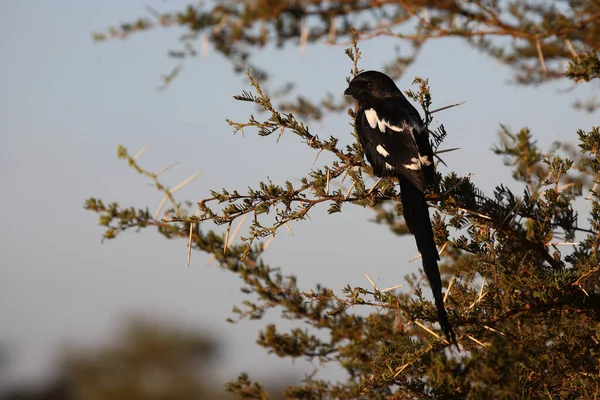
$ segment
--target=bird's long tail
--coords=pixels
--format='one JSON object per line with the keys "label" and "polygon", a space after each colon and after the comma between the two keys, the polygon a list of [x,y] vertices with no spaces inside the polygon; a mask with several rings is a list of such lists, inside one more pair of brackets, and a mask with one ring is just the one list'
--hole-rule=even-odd
{"label": "bird's long tail", "polygon": [[423,193],[410,182],[405,179],[400,178],[401,198],[404,211],[404,217],[410,232],[414,235],[418,249],[421,254],[423,262],[423,267],[430,284],[433,294],[436,307],[438,312],[439,322],[447,340],[453,344],[458,348],[456,340],[455,334],[449,321],[444,305],[442,293],[442,284],[437,262],[440,258],[435,244],[433,230],[425,197]]}

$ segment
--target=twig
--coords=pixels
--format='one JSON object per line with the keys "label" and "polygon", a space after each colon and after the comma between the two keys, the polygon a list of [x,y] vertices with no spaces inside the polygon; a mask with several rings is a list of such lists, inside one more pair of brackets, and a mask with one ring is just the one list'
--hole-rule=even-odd
{"label": "twig", "polygon": [[579,286],[581,281],[582,280],[588,276],[600,270],[600,266],[597,266],[597,267],[582,274],[576,281],[571,284],[574,286]]}

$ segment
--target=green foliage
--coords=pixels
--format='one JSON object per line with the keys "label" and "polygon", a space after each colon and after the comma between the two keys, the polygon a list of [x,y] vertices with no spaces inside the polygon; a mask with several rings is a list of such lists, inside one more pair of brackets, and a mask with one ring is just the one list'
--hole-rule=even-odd
{"label": "green foliage", "polygon": [[[324,206],[331,214],[356,205],[374,210],[374,220],[400,235],[407,233],[395,183],[390,177],[371,184],[373,175],[357,143],[340,149],[336,136],[323,140],[298,118],[313,115],[307,102],[294,113],[276,106],[261,84],[264,75],[254,68],[247,71],[252,88],[235,98],[259,107],[261,114],[244,122],[228,121],[235,131],[253,132],[275,141],[285,133],[295,135],[318,156],[325,151],[334,159],[322,168],[312,167],[313,159],[306,160],[307,172],[299,183],[262,181],[244,192],[228,188],[214,191],[198,203],[197,212],[178,203],[170,189],[160,183],[159,176],[143,169],[134,158],[119,150],[132,168],[152,180],[173,206],[161,219],[146,212],[90,199],[85,207],[99,214],[107,240],[126,230],[156,227],[162,236],[188,240],[189,249],[209,253],[221,267],[241,277],[248,300],[234,310],[235,320],[260,319],[270,310],[277,310],[282,318],[303,323],[285,332],[275,324],[262,327],[257,343],[279,357],[308,359],[324,365],[339,365],[346,373],[346,380],[334,383],[307,377],[301,385],[286,389],[286,398],[410,398],[597,398],[600,384],[598,353],[600,349],[600,272],[598,250],[600,243],[600,201],[596,183],[600,164],[600,127],[579,130],[579,148],[559,142],[546,151],[540,148],[527,128],[514,132],[502,126],[500,142],[492,149],[512,170],[515,183],[498,184],[493,194],[484,194],[465,176],[438,173],[438,183],[427,195],[434,211],[434,231],[442,259],[441,268],[447,289],[446,305],[464,352],[456,353],[437,331],[435,307],[422,296],[423,274],[407,275],[407,290],[351,287],[298,287],[296,278],[268,265],[263,257],[267,239],[291,223],[307,223],[312,209]],[[164,15],[159,25],[185,25],[196,35],[207,34],[217,49],[233,59],[236,69],[246,67],[252,49],[272,42],[282,45],[301,36],[304,22],[309,24],[308,42],[351,36],[350,19],[369,12],[390,23],[382,28],[367,20],[357,30],[365,39],[383,35],[412,40],[417,50],[428,39],[457,35],[515,68],[518,83],[534,83],[566,75],[558,66],[563,59],[578,59],[566,77],[577,80],[597,78],[592,52],[584,56],[583,46],[598,48],[600,7],[597,2],[570,2],[559,7],[549,2],[427,2],[426,14],[421,1],[371,2],[315,3],[261,2],[215,2],[206,12],[190,8],[185,13]],[[430,111],[433,95],[426,79],[418,78],[408,95],[420,103],[428,125],[432,114],[452,106]],[[268,398],[261,386],[244,373],[227,388],[242,397]],[[229,243],[233,224],[249,215],[251,224],[240,245]],[[351,74],[357,74],[360,52],[354,35],[346,52],[353,62]],[[447,131],[441,127],[432,131],[438,155]],[[589,193],[586,215],[577,215],[576,206]],[[115,36],[157,25],[143,22],[140,27],[114,31]],[[498,35],[512,39],[501,47],[489,39]],[[225,232],[210,230],[209,222],[226,226]],[[415,28],[414,33],[394,33],[399,26]],[[349,179],[347,193],[332,187]]]}
{"label": "green foliage", "polygon": [[[300,44],[302,49],[311,44],[337,45],[349,43],[356,32],[364,40],[370,40],[383,36],[398,39],[407,54],[395,54],[386,67],[386,72],[393,77],[400,77],[428,41],[443,38],[458,38],[511,67],[514,72],[515,82],[522,84],[536,84],[566,76],[576,82],[598,78],[598,51],[600,47],[600,4],[597,0],[560,2],[532,0],[482,1],[451,1],[395,0],[327,2],[303,2],[283,0],[238,1],[226,0],[189,5],[181,11],[161,12],[148,8],[150,17],[112,27],[104,33],[94,33],[94,40],[101,41],[110,38],[125,38],[134,33],[153,29],[177,26],[182,29],[180,49],[171,51],[169,55],[182,61],[207,50],[208,43],[216,51],[229,59],[237,73],[251,68],[254,76],[262,80],[267,79],[268,73],[253,61],[253,54],[268,46],[281,47]],[[340,95],[329,93],[322,101],[314,102],[299,94],[293,101],[283,101],[279,108],[303,117],[320,119],[324,115],[323,111],[342,111],[348,103],[340,100]],[[179,63],[164,79],[164,86],[168,85],[180,72],[183,64]],[[577,105],[581,108],[593,111],[599,104],[591,100]],[[291,83],[286,85],[280,94],[289,94],[293,87]],[[564,62],[569,62],[569,68],[565,71]]]}
{"label": "green foliage", "polygon": [[[155,226],[163,236],[187,238],[191,249],[211,253],[221,266],[237,274],[246,282],[243,291],[252,296],[234,311],[239,319],[259,319],[270,309],[280,309],[280,317],[304,322],[305,327],[282,332],[274,324],[262,328],[257,344],[282,357],[315,359],[324,364],[337,363],[347,371],[348,381],[336,384],[309,379],[301,386],[288,388],[286,396],[312,398],[382,398],[409,392],[411,398],[442,397],[499,398],[507,395],[530,398],[549,393],[586,392],[599,383],[596,357],[600,327],[596,315],[600,307],[597,228],[600,221],[600,207],[596,192],[592,192],[591,228],[582,229],[572,205],[597,174],[600,131],[580,132],[582,154],[559,144],[546,153],[539,148],[526,128],[515,134],[504,128],[501,144],[494,149],[513,169],[515,179],[527,185],[521,198],[504,186],[499,186],[492,197],[484,196],[467,178],[450,174],[440,177],[439,190],[429,195],[437,210],[434,220],[436,239],[443,249],[443,271],[452,278],[447,304],[465,353],[458,357],[431,324],[437,322],[433,305],[422,297],[419,276],[407,277],[410,293],[347,287],[340,292],[318,285],[306,291],[298,287],[294,276],[287,276],[264,263],[262,238],[271,235],[291,221],[305,221],[313,207],[327,204],[338,212],[343,204],[374,207],[378,222],[387,224],[395,233],[406,233],[398,210],[389,207],[400,199],[390,178],[382,180],[376,187],[366,190],[364,174],[371,175],[357,146],[339,149],[335,137],[323,142],[290,114],[277,112],[258,82],[250,77],[255,92],[242,94],[237,100],[250,101],[262,107],[267,119],[238,123],[230,121],[234,129],[255,128],[263,137],[286,130],[300,137],[303,143],[318,152],[329,152],[338,158],[321,169],[313,169],[301,182],[301,186],[263,182],[245,194],[226,189],[211,192],[211,197],[198,202],[199,214],[191,215],[176,202],[160,221],[146,211],[120,208],[116,203],[106,208],[100,200],[89,199],[85,207],[100,214],[101,224],[106,227],[105,238],[113,238],[116,232]],[[232,222],[245,215],[253,216],[249,234],[240,245],[226,245]],[[244,375],[228,386],[230,391],[252,398],[265,398],[261,388]],[[345,175],[355,183],[347,194],[327,190],[333,180],[342,180]],[[428,111],[431,94],[425,80],[418,80],[420,98]],[[229,226],[224,234],[198,228],[210,221]],[[157,181],[123,150],[119,151],[133,169]],[[354,312],[354,307],[375,308],[368,314]],[[575,249],[563,255],[561,247],[571,243]],[[577,232],[587,235],[578,243],[572,243]],[[313,329],[329,332],[325,337],[315,335]],[[155,181],[158,189],[170,193],[165,186]],[[552,379],[539,371],[551,371]],[[560,151],[566,152],[569,158],[558,155]]]}

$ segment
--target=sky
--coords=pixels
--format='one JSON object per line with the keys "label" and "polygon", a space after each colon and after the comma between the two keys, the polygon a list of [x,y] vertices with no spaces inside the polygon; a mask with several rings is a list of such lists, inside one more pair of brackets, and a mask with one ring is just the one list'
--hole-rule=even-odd
{"label": "sky", "polygon": [[[257,110],[247,103],[237,102],[231,97],[248,88],[244,77],[235,74],[227,61],[214,52],[186,62],[184,70],[166,91],[159,91],[160,77],[177,64],[166,53],[177,46],[177,29],[151,31],[122,40],[93,43],[92,32],[146,15],[147,4],[160,11],[183,9],[185,2],[156,0],[102,1],[81,0],[0,2],[0,220],[4,223],[0,235],[0,345],[8,349],[10,369],[5,381],[19,382],[50,376],[52,364],[67,346],[86,346],[108,341],[129,316],[141,315],[214,334],[227,344],[214,369],[224,381],[250,368],[252,378],[268,377],[274,370],[299,379],[316,367],[308,362],[294,362],[266,354],[255,342],[262,321],[227,323],[232,308],[245,299],[239,278],[208,263],[208,255],[195,253],[188,269],[185,241],[166,241],[153,231],[131,232],[103,245],[96,215],[83,209],[85,198],[94,197],[128,206],[156,208],[162,196],[115,155],[120,143],[133,153],[149,142],[150,147],[139,160],[141,166],[155,171],[177,160],[180,164],[163,176],[166,184],[174,186],[198,171],[199,177],[176,195],[194,202],[223,187],[242,190],[268,178],[280,183],[289,179],[296,183],[312,169],[315,153],[292,135],[284,135],[279,143],[246,131],[245,137],[233,134],[225,119],[244,121]],[[568,93],[558,93],[571,85],[564,81],[533,88],[510,85],[511,70],[454,39],[429,43],[397,85],[408,88],[414,76],[429,77],[436,107],[466,100],[464,105],[436,115],[449,134],[444,146],[462,148],[443,157],[448,166],[460,174],[474,173],[473,181],[489,193],[497,183],[510,178],[510,172],[490,150],[502,123],[515,130],[528,126],[544,149],[555,140],[576,141],[576,129],[589,129],[599,116],[576,111],[569,106],[577,98],[588,98],[598,87],[581,86]],[[380,288],[401,284],[403,275],[420,267],[408,262],[417,252],[411,237],[397,239],[383,227],[371,223],[369,210],[346,206],[343,213],[327,217],[323,211],[315,212],[311,221],[291,225],[294,237],[282,231],[267,250],[266,261],[298,277],[300,287],[310,291],[318,282],[339,291],[347,285],[367,287],[366,271]],[[342,46],[310,45],[304,55],[291,44],[281,51],[268,49],[255,54],[255,62],[272,73],[274,86],[293,80],[300,94],[317,99],[327,91],[342,94],[350,64]],[[362,44],[362,69],[380,69],[393,55],[397,42],[386,37]],[[344,113],[308,125],[313,135],[339,137],[344,144],[352,141],[350,119]],[[266,321],[279,321],[275,312]]]}

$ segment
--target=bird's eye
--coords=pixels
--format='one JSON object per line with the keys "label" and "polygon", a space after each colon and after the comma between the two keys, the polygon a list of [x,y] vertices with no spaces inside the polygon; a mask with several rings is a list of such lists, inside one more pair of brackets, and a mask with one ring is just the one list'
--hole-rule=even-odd
{"label": "bird's eye", "polygon": [[366,85],[367,87],[371,87],[372,83],[371,82],[367,82]]}

